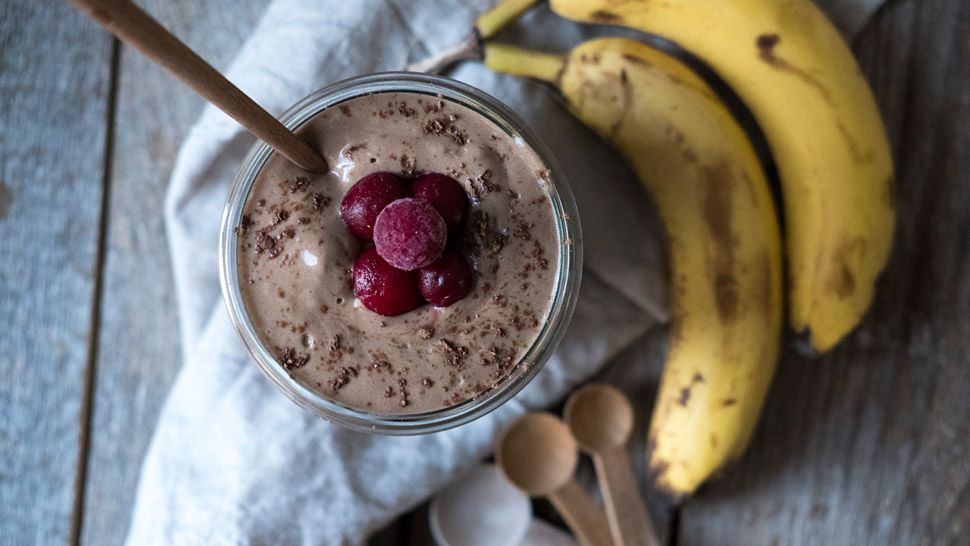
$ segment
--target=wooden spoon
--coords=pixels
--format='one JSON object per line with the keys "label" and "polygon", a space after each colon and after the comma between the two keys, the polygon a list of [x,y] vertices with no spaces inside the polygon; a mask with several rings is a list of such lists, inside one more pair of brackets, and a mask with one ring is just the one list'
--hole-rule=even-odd
{"label": "wooden spoon", "polygon": [[326,161],[312,148],[256,103],[156,21],[129,0],[67,0],[73,5],[94,19],[123,42],[136,48],[205,98],[293,163],[308,171],[323,173],[329,170]]}
{"label": "wooden spoon", "polygon": [[566,426],[555,416],[543,412],[526,414],[517,420],[503,432],[498,441],[496,452],[497,464],[512,483],[529,495],[547,497],[561,514],[582,545],[589,546],[612,545],[608,522],[605,515],[590,496],[576,482],[573,477],[578,460],[578,451],[576,443]]}
{"label": "wooden spoon", "polygon": [[576,391],[567,401],[564,411],[564,418],[577,442],[593,459],[606,507],[606,511],[614,541],[617,546],[660,546],[659,541],[642,498],[637,489],[637,483],[624,447],[633,429],[634,417],[630,402],[622,392],[611,386],[600,384],[593,384]]}

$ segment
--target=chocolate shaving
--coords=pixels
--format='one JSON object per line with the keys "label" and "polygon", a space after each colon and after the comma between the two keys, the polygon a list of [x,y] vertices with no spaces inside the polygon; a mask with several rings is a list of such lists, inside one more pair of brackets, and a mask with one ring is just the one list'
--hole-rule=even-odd
{"label": "chocolate shaving", "polygon": [[327,383],[333,392],[335,392],[347,385],[353,378],[357,377],[358,373],[357,369],[352,367],[342,367],[332,379]]}
{"label": "chocolate shaving", "polygon": [[298,355],[294,348],[286,348],[280,356],[279,362],[283,368],[289,371],[302,367],[309,361],[311,355],[307,354]]}
{"label": "chocolate shaving", "polygon": [[385,354],[381,352],[372,353],[372,356],[371,368],[376,371],[390,371],[392,367]]}
{"label": "chocolate shaving", "polygon": [[461,367],[462,362],[468,353],[468,349],[465,347],[459,346],[448,340],[442,339],[439,342],[439,347],[444,352],[446,361],[448,365],[458,368]]}
{"label": "chocolate shaving", "polygon": [[311,199],[312,207],[314,212],[318,212],[326,208],[330,203],[330,198],[320,193],[314,193],[311,195]]}
{"label": "chocolate shaving", "polygon": [[234,229],[234,233],[239,236],[247,232],[254,223],[249,215],[243,215],[240,224]]}
{"label": "chocolate shaving", "polygon": [[434,329],[430,327],[422,327],[417,330],[417,335],[422,339],[428,340],[432,338],[434,334]]}
{"label": "chocolate shaving", "polygon": [[504,247],[508,239],[508,235],[500,232],[492,227],[489,216],[481,210],[472,210],[461,244],[468,254],[477,255],[484,251],[489,257],[495,257]]}
{"label": "chocolate shaving", "polygon": [[280,183],[285,192],[295,193],[307,190],[310,184],[310,180],[308,178],[300,176],[293,179],[285,180]]}
{"label": "chocolate shaving", "polygon": [[416,114],[416,112],[413,108],[409,107],[405,101],[401,101],[398,106],[398,112],[406,117],[410,117]]}
{"label": "chocolate shaving", "polygon": [[272,259],[278,256],[281,250],[277,246],[277,240],[269,235],[264,231],[260,231],[257,236],[256,241],[256,250],[257,254],[266,253],[270,259]]}
{"label": "chocolate shaving", "polygon": [[424,126],[424,130],[425,134],[429,134],[437,136],[445,135],[446,127],[443,120],[439,119],[431,119],[426,122]]}
{"label": "chocolate shaving", "polygon": [[275,214],[272,220],[271,227],[279,224],[285,221],[289,218],[289,212],[285,209],[279,209]]}

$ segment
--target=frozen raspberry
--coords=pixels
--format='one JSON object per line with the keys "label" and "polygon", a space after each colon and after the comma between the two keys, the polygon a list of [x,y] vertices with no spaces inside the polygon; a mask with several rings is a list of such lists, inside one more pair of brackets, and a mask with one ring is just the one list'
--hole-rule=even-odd
{"label": "frozen raspberry", "polygon": [[412,310],[420,306],[423,302],[417,286],[417,274],[394,268],[378,255],[373,247],[363,251],[358,257],[354,265],[353,276],[355,295],[367,309],[384,316],[395,316]]}
{"label": "frozen raspberry", "polygon": [[340,216],[351,233],[363,239],[372,239],[374,226],[377,216],[387,205],[396,200],[407,196],[404,184],[396,175],[386,172],[379,172],[365,176],[352,186],[340,203]]}
{"label": "frozen raspberry", "polygon": [[426,200],[418,198],[407,198],[398,200],[385,207],[378,216],[374,226],[374,241],[377,253],[394,267],[407,271],[412,271],[428,265],[441,256],[447,241],[447,227],[442,217]]}
{"label": "frozen raspberry", "polygon": [[419,270],[418,275],[420,292],[429,303],[438,307],[446,307],[462,299],[470,292],[472,285],[472,270],[463,254],[456,252],[449,252],[442,256],[432,264]]}
{"label": "frozen raspberry", "polygon": [[450,231],[453,232],[460,228],[464,221],[469,205],[469,199],[463,187],[455,180],[442,174],[434,173],[429,173],[420,176],[414,180],[411,190],[413,196],[427,200],[443,217]]}

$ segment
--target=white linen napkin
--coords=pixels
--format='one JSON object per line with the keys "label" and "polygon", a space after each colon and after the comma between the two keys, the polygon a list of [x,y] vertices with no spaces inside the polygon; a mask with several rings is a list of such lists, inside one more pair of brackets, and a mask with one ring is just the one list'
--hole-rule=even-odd
{"label": "white linen napkin", "polygon": [[[490,73],[476,63],[465,63],[450,75],[498,97],[525,118],[556,154],[578,199],[585,240],[585,267],[579,304],[565,339],[550,362],[520,395],[492,414],[454,430],[416,437],[384,437],[347,431],[305,413],[273,388],[251,361],[230,322],[219,292],[217,269],[218,227],[228,188],[253,138],[222,113],[209,106],[191,131],[178,156],[164,209],[174,268],[185,363],[164,406],[142,470],[128,541],[130,545],[357,544],[396,516],[417,504],[488,455],[496,432],[518,413],[554,403],[666,315],[662,231],[642,189],[616,155],[557,104],[553,93],[544,85]],[[399,68],[465,39],[476,15],[494,0],[274,0],[228,72],[228,77],[275,115],[313,90],[347,77]],[[566,51],[590,32],[541,10],[525,18],[519,40],[535,47]]]}

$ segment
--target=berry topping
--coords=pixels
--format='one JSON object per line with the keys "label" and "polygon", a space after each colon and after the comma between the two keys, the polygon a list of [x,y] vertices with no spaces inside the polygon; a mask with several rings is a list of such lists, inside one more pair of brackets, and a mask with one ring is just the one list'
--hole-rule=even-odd
{"label": "berry topping", "polygon": [[427,200],[443,217],[450,231],[458,230],[464,221],[469,205],[468,197],[463,187],[455,180],[445,175],[436,173],[429,173],[420,176],[414,180],[411,190],[413,196]]}
{"label": "berry topping", "polygon": [[395,174],[384,172],[379,172],[365,176],[352,186],[340,203],[340,215],[349,230],[355,235],[364,239],[369,239],[373,238],[374,225],[379,214],[390,203],[407,195],[403,182]]}
{"label": "berry topping", "polygon": [[441,215],[426,200],[418,198],[407,198],[397,200],[385,207],[378,216],[373,229],[375,247],[378,254],[394,267],[407,271],[412,271],[430,264],[441,256],[447,241],[447,227]]}
{"label": "berry topping", "polygon": [[472,271],[464,255],[456,252],[449,252],[442,256],[432,264],[419,270],[418,274],[420,291],[424,298],[431,304],[438,307],[446,307],[462,299],[470,292],[472,285]]}
{"label": "berry topping", "polygon": [[415,273],[394,268],[378,255],[374,247],[363,251],[358,257],[354,265],[353,276],[355,295],[367,309],[385,316],[394,316],[413,310],[423,303],[417,285],[417,277]]}

